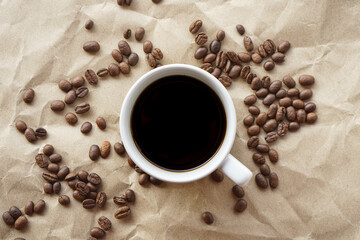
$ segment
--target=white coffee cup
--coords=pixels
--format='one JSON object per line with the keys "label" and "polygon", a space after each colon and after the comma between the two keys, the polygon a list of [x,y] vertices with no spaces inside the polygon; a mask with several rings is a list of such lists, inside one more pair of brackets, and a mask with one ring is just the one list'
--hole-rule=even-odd
{"label": "white coffee cup", "polygon": [[[169,182],[183,183],[198,180],[210,174],[218,168],[219,168],[231,179],[236,183],[242,185],[247,183],[252,176],[251,171],[229,153],[233,145],[236,133],[236,112],[231,98],[224,86],[213,76],[207,72],[197,67],[183,64],[170,64],[155,69],[147,73],[137,80],[135,84],[131,87],[124,100],[121,111],[119,124],[120,126],[120,131],[123,143],[129,156],[136,164],[140,168],[148,174],[158,179]],[[212,158],[204,164],[197,168],[186,171],[171,171],[158,167],[140,153],[132,137],[131,124],[130,125],[132,110],[137,99],[146,87],[155,81],[164,77],[172,75],[186,75],[201,81],[214,90],[220,99],[224,107],[226,116],[226,130],[224,139],[222,144]]]}

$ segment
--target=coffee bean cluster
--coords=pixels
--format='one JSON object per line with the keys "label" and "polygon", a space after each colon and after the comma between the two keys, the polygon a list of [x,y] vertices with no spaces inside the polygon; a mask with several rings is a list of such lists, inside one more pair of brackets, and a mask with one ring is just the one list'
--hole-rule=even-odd
{"label": "coffee bean cluster", "polygon": [[130,157],[128,157],[128,165],[134,169],[139,175],[138,182],[141,186],[146,186],[149,182],[154,185],[160,185],[164,182],[154,177],[149,175],[146,173],[140,168],[136,165]]}
{"label": "coffee bean cluster", "polygon": [[116,195],[113,198],[114,203],[120,206],[114,213],[114,217],[117,219],[121,219],[126,217],[130,215],[131,211],[129,206],[127,205],[130,203],[136,202],[135,201],[135,193],[133,190],[129,189],[127,189],[124,193]]}
{"label": "coffee bean cluster", "polygon": [[112,226],[112,224],[110,220],[106,217],[104,216],[100,216],[98,220],[98,223],[100,227],[101,228],[97,227],[93,227],[90,231],[90,233],[91,237],[87,239],[98,239],[102,238],[106,235],[106,231],[110,231]]}
{"label": "coffee bean cluster", "polygon": [[153,68],[156,68],[162,66],[160,62],[159,61],[163,59],[163,55],[162,51],[158,48],[153,48],[153,45],[151,41],[150,40],[146,40],[143,44],[143,50],[146,55],[146,60],[149,66]]}
{"label": "coffee bean cluster", "polygon": [[47,131],[44,127],[43,129],[42,127],[36,128],[35,132],[34,129],[30,127],[27,127],[27,125],[24,121],[20,120],[17,120],[15,124],[16,127],[19,132],[23,133],[27,141],[31,143],[35,142],[38,138],[45,138],[47,135]]}

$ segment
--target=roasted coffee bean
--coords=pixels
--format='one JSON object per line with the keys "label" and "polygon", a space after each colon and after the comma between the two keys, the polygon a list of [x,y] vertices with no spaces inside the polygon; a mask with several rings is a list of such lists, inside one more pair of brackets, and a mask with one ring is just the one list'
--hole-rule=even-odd
{"label": "roasted coffee bean", "polygon": [[21,210],[17,207],[16,206],[12,206],[11,208],[10,206],[9,212],[10,214],[15,220],[19,218],[22,214]]}
{"label": "roasted coffee bean", "polygon": [[156,60],[161,60],[163,59],[163,55],[162,51],[158,48],[154,48],[152,52],[152,54]]}
{"label": "roasted coffee bean", "polygon": [[232,192],[235,196],[239,198],[243,198],[245,195],[245,193],[243,189],[240,185],[234,185],[232,188]]}
{"label": "roasted coffee bean", "polygon": [[273,81],[270,85],[269,88],[269,92],[273,93],[277,93],[281,88],[282,86],[282,82],[278,80],[275,80],[277,81]]}
{"label": "roasted coffee bean", "polygon": [[271,172],[269,176],[269,181],[271,189],[272,188],[277,188],[278,184],[278,176],[275,172]]}
{"label": "roasted coffee bean", "polygon": [[86,96],[87,95],[89,91],[87,87],[83,86],[81,87],[79,87],[76,91],[76,95],[78,98],[82,98]]}
{"label": "roasted coffee bean", "polygon": [[160,185],[164,182],[152,176],[151,177],[150,175],[149,180],[153,185]]}
{"label": "roasted coffee bean", "polygon": [[111,230],[112,225],[110,220],[106,217],[105,216],[101,216],[98,220],[98,223],[101,228],[105,231],[107,231]]}
{"label": "roasted coffee bean", "polygon": [[247,143],[248,148],[254,148],[259,144],[259,140],[258,136],[254,136],[250,137]]}
{"label": "roasted coffee bean", "polygon": [[301,92],[300,90],[299,97],[301,100],[307,100],[311,98],[313,94],[312,90],[310,89],[303,89]]}
{"label": "roasted coffee bean", "polygon": [[76,76],[70,80],[71,85],[76,88],[78,88],[82,86],[83,84],[84,86],[85,81],[84,77],[80,75],[78,76]]}
{"label": "roasted coffee bean", "polygon": [[195,21],[190,25],[189,30],[192,34],[196,34],[198,32],[202,25],[202,21],[201,20],[197,20]]}
{"label": "roasted coffee bean", "polygon": [[255,136],[259,134],[260,132],[260,127],[257,125],[254,125],[250,126],[247,130],[248,135],[251,136]]}
{"label": "roasted coffee bean", "polygon": [[77,174],[78,177],[80,181],[85,182],[87,182],[87,178],[89,174],[84,170],[80,170]]}
{"label": "roasted coffee bean", "polygon": [[39,167],[42,168],[47,168],[49,163],[49,159],[48,156],[47,156],[44,154],[37,154],[35,157],[36,162]]}
{"label": "roasted coffee bean", "polygon": [[30,88],[31,89],[26,89],[23,93],[23,101],[26,103],[31,103],[33,101],[35,94],[34,90]]}
{"label": "roasted coffee bean", "polygon": [[298,90],[300,89],[294,88],[290,88],[292,89],[288,89],[287,93],[288,97],[298,97],[300,91]]}
{"label": "roasted coffee bean", "polygon": [[116,63],[111,63],[108,67],[108,71],[110,76],[118,76],[120,73],[120,69],[119,65],[115,64]]}
{"label": "roasted coffee bean", "polygon": [[294,107],[290,106],[286,108],[286,115],[287,119],[291,122],[296,120],[296,111]]}
{"label": "roasted coffee bean", "polygon": [[135,169],[136,172],[140,174],[145,173],[143,170],[136,165],[134,169]]}
{"label": "roasted coffee bean", "polygon": [[271,104],[269,107],[267,114],[268,118],[271,118],[269,119],[275,118],[278,108],[277,104]]}
{"label": "roasted coffee bean", "polygon": [[293,99],[292,106],[295,107],[296,109],[300,109],[304,108],[304,103],[303,101],[299,99],[295,99],[294,101]]}
{"label": "roasted coffee bean", "polygon": [[272,104],[276,99],[276,96],[274,94],[270,93],[263,99],[263,104],[268,106]]}
{"label": "roasted coffee bean", "polygon": [[261,89],[262,85],[262,83],[259,77],[254,77],[251,83],[251,89],[253,90],[257,90]]}
{"label": "roasted coffee bean", "polygon": [[90,192],[90,190],[86,184],[86,183],[82,181],[78,181],[76,184],[76,186],[75,186],[77,191],[82,195],[85,196]]}
{"label": "roasted coffee bean", "polygon": [[77,98],[76,91],[74,90],[69,90],[71,91],[67,92],[66,96],[65,94],[64,102],[69,105],[75,102],[76,98]]}
{"label": "roasted coffee bean", "polygon": [[66,195],[61,195],[58,197],[58,201],[61,205],[66,206],[70,204],[70,198]]}
{"label": "roasted coffee bean", "polygon": [[237,24],[236,27],[237,30],[240,35],[243,35],[245,33],[245,29],[243,25],[239,24]]}
{"label": "roasted coffee bean", "polygon": [[263,128],[266,133],[270,132],[275,130],[277,126],[277,121],[275,119],[271,119],[269,120],[264,124]]}
{"label": "roasted coffee bean", "polygon": [[129,64],[125,62],[121,62],[119,65],[120,72],[124,74],[129,74],[130,72],[130,66]]}
{"label": "roasted coffee bean", "polygon": [[276,98],[280,99],[286,97],[287,95],[287,91],[284,89],[282,88],[278,91],[277,91],[276,95],[275,93]]}
{"label": "roasted coffee bean", "polygon": [[286,109],[285,107],[282,107],[278,108],[278,109],[276,113],[276,119],[275,117],[276,121],[278,121],[279,122],[284,120],[286,116]]}
{"label": "roasted coffee bean", "polygon": [[140,27],[136,29],[135,34],[135,38],[137,41],[141,41],[143,38],[145,34],[145,29],[142,27]]}
{"label": "roasted coffee bean", "polygon": [[81,126],[80,131],[84,134],[85,134],[89,133],[92,129],[92,124],[89,122],[88,121],[84,122]]}
{"label": "roasted coffee bean", "polygon": [[109,141],[104,141],[101,145],[100,150],[100,154],[102,158],[107,158],[109,154],[111,149],[111,145]]}
{"label": "roasted coffee bean", "polygon": [[70,82],[64,79],[62,80],[60,80],[58,84],[58,86],[62,91],[67,92],[71,90],[72,88],[72,86]]}
{"label": "roasted coffee bean", "polygon": [[276,63],[281,63],[285,61],[285,56],[284,54],[280,52],[275,52],[277,53],[272,54],[271,59]]}
{"label": "roasted coffee bean", "polygon": [[213,180],[217,182],[222,182],[224,178],[224,174],[218,169],[215,170],[215,171],[210,174],[212,175],[210,175]]}
{"label": "roasted coffee bean", "polygon": [[263,155],[259,153],[254,153],[252,157],[252,158],[255,163],[260,165],[265,163],[265,159],[264,155]]}
{"label": "roasted coffee bean", "polygon": [[77,179],[77,174],[73,172],[69,173],[68,173],[65,178],[65,181],[71,181]]}
{"label": "roasted coffee bean", "polygon": [[282,53],[286,53],[290,48],[291,45],[290,42],[286,41],[283,41],[283,42],[279,44],[278,49],[278,51]]}
{"label": "roasted coffee bean", "polygon": [[284,107],[288,107],[292,105],[292,99],[290,97],[286,97],[279,100],[279,105]]}
{"label": "roasted coffee bean", "polygon": [[217,40],[219,41],[223,41],[225,37],[225,32],[223,30],[219,30],[216,35]]}
{"label": "roasted coffee bean", "polygon": [[125,192],[125,195],[128,202],[134,202],[135,200],[135,192],[133,190],[129,189],[128,188]]}
{"label": "roasted coffee bean", "polygon": [[250,114],[251,113],[253,115],[259,115],[260,113],[260,109],[256,106],[249,106],[248,110]]}
{"label": "roasted coffee bean", "polygon": [[279,136],[278,135],[276,132],[270,132],[266,135],[265,139],[267,143],[271,143],[277,141]]}
{"label": "roasted coffee bean", "polygon": [[75,112],[78,114],[82,114],[88,112],[90,109],[90,105],[87,103],[80,103],[82,104],[77,104],[79,105],[75,106]]}
{"label": "roasted coffee bean", "polygon": [[114,60],[118,62],[119,63],[123,61],[123,56],[119,50],[115,49],[113,49],[111,53],[112,56]]}
{"label": "roasted coffee bean", "polygon": [[41,199],[41,200],[38,201],[34,206],[34,213],[39,214],[41,214],[44,210],[46,206],[46,205],[45,201]]}
{"label": "roasted coffee bean", "polygon": [[214,67],[213,69],[212,64],[208,63],[205,63],[201,65],[200,68],[210,73],[212,73],[214,71]]}
{"label": "roasted coffee bean", "polygon": [[241,73],[242,67],[239,65],[234,65],[231,69],[228,75],[229,75],[230,78],[234,79],[239,77],[240,75],[240,71]]}
{"label": "roasted coffee bean", "polygon": [[281,137],[285,136],[287,134],[288,128],[288,123],[286,122],[283,122],[279,123],[277,131],[277,134]]}
{"label": "roasted coffee bean", "polygon": [[309,86],[314,84],[315,82],[315,78],[311,75],[301,75],[298,80],[299,80],[299,83],[303,86]]}
{"label": "roasted coffee bean", "polygon": [[216,67],[221,68],[223,68],[225,65],[227,61],[228,60],[227,55],[225,52],[221,51],[219,52],[218,53],[216,59]]}
{"label": "roasted coffee bean", "polygon": [[86,196],[79,194],[81,193],[77,190],[76,189],[73,193],[73,198],[78,201],[81,202],[83,202],[85,200]]}
{"label": "roasted coffee bean", "polygon": [[26,217],[25,216],[21,216],[15,221],[14,226],[14,228],[18,230],[20,230],[24,228],[25,228],[28,223],[28,221]]}
{"label": "roasted coffee bean", "polygon": [[46,129],[42,128],[37,128],[35,131],[36,136],[39,137],[44,137],[48,134],[47,133]]}
{"label": "roasted coffee bean", "polygon": [[263,60],[261,55],[258,53],[256,52],[252,54],[251,57],[252,61],[257,64],[260,64],[262,61]]}
{"label": "roasted coffee bean", "polygon": [[150,67],[155,68],[157,64],[156,60],[152,54],[147,54],[146,57],[147,62]]}
{"label": "roasted coffee bean", "polygon": [[122,206],[120,207],[115,211],[114,216],[117,220],[118,219],[124,218],[130,215],[131,211],[129,207],[127,206]]}
{"label": "roasted coffee bean", "polygon": [[129,56],[131,53],[131,49],[129,45],[125,40],[121,40],[120,42],[119,40],[118,47],[119,49],[121,54],[127,56]]}
{"label": "roasted coffee bean", "polygon": [[58,173],[59,169],[59,165],[55,163],[50,163],[47,168],[49,172],[54,173]]}
{"label": "roasted coffee bean", "polygon": [[295,81],[291,76],[287,75],[286,74],[283,78],[283,80],[282,80],[285,85],[290,89],[290,88],[294,88],[296,86],[296,82]]}
{"label": "roasted coffee bean", "polygon": [[62,111],[65,107],[65,103],[63,101],[59,100],[55,100],[51,103],[50,107],[52,111],[57,112]]}
{"label": "roasted coffee bean", "polygon": [[[93,237],[97,239],[103,238],[105,235],[105,231],[100,228],[96,227],[93,227],[90,231],[90,235]],[[118,2],[121,1],[121,0],[118,0]],[[124,1],[126,0],[123,0]]]}
{"label": "roasted coffee bean", "polygon": [[126,194],[118,194],[120,195],[115,195],[113,198],[114,203],[118,205],[127,205],[127,199],[125,195]]}
{"label": "roasted coffee bean", "polygon": [[122,155],[125,153],[125,149],[123,144],[122,142],[118,142],[114,144],[114,149],[117,154]]}
{"label": "roasted coffee bean", "polygon": [[288,130],[292,132],[293,132],[297,131],[300,127],[299,123],[297,122],[290,122],[289,125]]}
{"label": "roasted coffee bean", "polygon": [[128,64],[131,66],[135,66],[138,62],[139,59],[138,54],[137,54],[133,52],[129,55],[128,60]]}
{"label": "roasted coffee bean", "polygon": [[86,21],[85,24],[85,28],[88,30],[92,29],[92,28],[94,24],[94,22],[90,19]]}
{"label": "roasted coffee bean", "polygon": [[99,116],[96,120],[96,123],[99,128],[103,130],[106,128],[106,122],[104,118],[100,116],[100,118]]}
{"label": "roasted coffee bean", "polygon": [[83,208],[88,209],[93,209],[96,205],[96,201],[93,199],[86,199],[82,201],[82,204]]}
{"label": "roasted coffee bean", "polygon": [[201,217],[202,219],[206,224],[210,225],[214,222],[214,218],[212,214],[209,212],[206,212],[202,213]]}
{"label": "roasted coffee bean", "polygon": [[244,125],[248,127],[252,125],[255,119],[252,115],[250,115],[250,114],[246,116],[243,120]]}
{"label": "roasted coffee bean", "polygon": [[262,87],[266,89],[268,89],[270,87],[271,81],[270,77],[269,76],[265,76],[261,79],[262,83]]}
{"label": "roasted coffee bean", "polygon": [[257,76],[256,75],[256,74],[249,72],[249,75],[248,73],[246,77],[246,81],[249,85],[250,84],[252,83],[252,79]]}
{"label": "roasted coffee bean", "polygon": [[219,80],[223,85],[225,87],[229,87],[232,83],[231,77],[230,79],[229,77],[225,75],[221,75],[219,78]]}
{"label": "roasted coffee bean", "polygon": [[23,133],[24,133],[27,128],[27,126],[25,122],[21,120],[17,120],[15,125],[18,131],[19,131]]}
{"label": "roasted coffee bean", "polygon": [[266,144],[258,144],[256,148],[256,150],[262,153],[266,153],[269,152],[269,146]]}
{"label": "roasted coffee bean", "polygon": [[229,60],[233,63],[238,65],[242,64],[240,62],[240,60],[237,54],[233,51],[227,51],[227,53],[226,53]]}
{"label": "roasted coffee bean", "polygon": [[68,175],[70,171],[68,167],[66,166],[64,166],[60,168],[57,174],[58,180],[64,180],[67,175]]}
{"label": "roasted coffee bean", "polygon": [[267,60],[264,64],[263,66],[266,71],[270,71],[274,69],[275,65],[275,63],[271,60]]}
{"label": "roasted coffee bean", "polygon": [[[143,51],[146,53],[151,53],[153,48],[153,45],[151,41],[150,40],[146,40],[143,44]],[[207,53],[207,48],[205,47],[200,47],[198,50],[201,48],[205,48]],[[196,57],[194,58],[199,59],[201,58],[197,58]],[[202,51],[204,51],[203,49]]]}
{"label": "roasted coffee bean", "polygon": [[31,128],[27,128],[24,133],[24,135],[28,142],[33,142],[37,140],[37,137],[35,131]]}
{"label": "roasted coffee bean", "polygon": [[203,60],[204,63],[211,63],[215,61],[216,59],[216,54],[212,53],[210,53],[206,55]]}
{"label": "roasted coffee bean", "polygon": [[[200,47],[195,51],[194,58],[199,60],[200,59],[204,58],[207,55],[208,51],[207,47],[203,46]],[[144,44],[144,53],[145,51],[145,42]],[[205,61],[205,58],[204,61],[205,63],[210,61],[206,60],[208,61]],[[214,53],[213,56],[214,54],[216,58],[216,56]]]}
{"label": "roasted coffee bean", "polygon": [[316,104],[312,102],[309,102],[305,104],[304,109],[307,113],[314,112],[316,109]]}
{"label": "roasted coffee bean", "polygon": [[107,196],[105,192],[102,191],[98,193],[96,199],[96,204],[99,208],[103,208],[105,205],[107,200]]}
{"label": "roasted coffee bean", "polygon": [[135,168],[136,165],[130,157],[127,158],[128,164],[130,167]]}
{"label": "roasted coffee bean", "polygon": [[6,224],[12,226],[10,225],[14,225],[15,221],[15,220],[11,215],[9,211],[7,211],[3,213],[2,217],[4,221]]}
{"label": "roasted coffee bean", "polygon": [[[76,178],[76,179],[68,181],[68,185],[71,189],[75,190],[76,189],[76,185],[79,180]],[[84,200],[82,199],[83,200],[78,200],[80,201]]]}
{"label": "roasted coffee bean", "polygon": [[260,126],[264,125],[266,123],[267,119],[267,114],[265,112],[261,112],[263,113],[260,113],[258,117],[256,119],[256,124]]}
{"label": "roasted coffee bean", "polygon": [[222,72],[220,68],[216,67],[216,69],[215,67],[212,73],[211,73],[215,78],[219,78],[219,76],[220,76]]}
{"label": "roasted coffee bean", "polygon": [[267,180],[263,174],[259,173],[255,176],[256,185],[257,183],[258,187],[263,188],[261,189],[266,189],[268,187],[268,183]]}
{"label": "roasted coffee bean", "polygon": [[268,153],[269,158],[271,162],[276,163],[278,161],[279,157],[277,151],[273,149],[270,149]]}
{"label": "roasted coffee bean", "polygon": [[224,68],[223,67],[223,71],[226,73],[229,73],[231,69],[233,66],[230,60],[228,60]]}
{"label": "roasted coffee bean", "polygon": [[265,98],[268,94],[268,89],[264,88],[260,88],[260,89],[256,91],[255,95],[259,98]]}
{"label": "roasted coffee bean", "polygon": [[138,181],[140,185],[145,185],[149,180],[149,175],[145,173],[142,173],[139,177]]}
{"label": "roasted coffee bean", "polygon": [[93,145],[90,147],[89,154],[89,158],[94,161],[98,159],[100,155],[100,149],[98,145]]}
{"label": "roasted coffee bean", "polygon": [[245,96],[244,102],[245,104],[250,106],[251,105],[255,104],[257,100],[257,97],[253,94],[251,95],[250,95],[246,97]]}
{"label": "roasted coffee bean", "polygon": [[246,207],[247,209],[247,204],[246,200],[243,199],[239,199],[236,203],[234,209],[237,212],[241,212],[245,211]]}
{"label": "roasted coffee bean", "polygon": [[245,79],[246,79],[247,75],[250,73],[250,69],[251,70],[249,65],[245,65],[247,66],[242,67],[242,69],[240,73],[240,78]]}
{"label": "roasted coffee bean", "polygon": [[100,50],[100,46],[98,42],[96,41],[88,41],[83,44],[83,50],[87,52],[94,53],[99,51]]}
{"label": "roasted coffee bean", "polygon": [[58,179],[56,174],[50,173],[45,172],[45,173],[42,174],[43,179],[50,183],[55,183]]}
{"label": "roasted coffee bean", "polygon": [[316,113],[315,112],[311,112],[307,114],[306,118],[306,122],[310,124],[312,124],[316,122],[317,118],[318,118]]}
{"label": "roasted coffee bean", "polygon": [[33,214],[34,210],[34,203],[31,201],[30,201],[26,203],[24,210],[25,214],[29,215],[30,216]]}
{"label": "roasted coffee bean", "polygon": [[61,161],[62,160],[62,156],[60,154],[54,153],[49,156],[49,160],[53,163],[57,163]]}
{"label": "roasted coffee bean", "polygon": [[43,148],[43,150],[42,150],[45,155],[49,156],[53,154],[54,152],[54,147],[52,145],[48,144],[46,144]]}
{"label": "roasted coffee bean", "polygon": [[203,45],[207,42],[208,38],[209,37],[205,34],[207,33],[201,32],[197,34],[195,38],[195,43],[201,46],[202,45]]}
{"label": "roasted coffee bean", "polygon": [[251,61],[251,55],[248,53],[242,52],[238,54],[238,58],[239,58],[241,62],[247,63]]}
{"label": "roasted coffee bean", "polygon": [[247,51],[250,52],[254,49],[254,46],[252,41],[250,37],[246,36],[243,38],[243,40],[244,46]]}
{"label": "roasted coffee bean", "polygon": [[301,109],[297,110],[297,121],[300,123],[304,123],[306,120],[306,113],[304,109]]}
{"label": "roasted coffee bean", "polygon": [[95,173],[90,173],[88,177],[88,181],[93,184],[96,185],[100,184],[102,180],[99,175],[98,175]]}
{"label": "roasted coffee bean", "polygon": [[61,183],[59,182],[55,182],[53,185],[53,191],[55,194],[59,194],[61,190]]}
{"label": "roasted coffee bean", "polygon": [[270,55],[274,54],[276,50],[276,46],[274,42],[270,39],[267,39],[263,44],[265,51]]}
{"label": "roasted coffee bean", "polygon": [[260,170],[261,174],[263,174],[265,176],[269,176],[269,175],[271,171],[269,166],[265,163],[260,166]]}
{"label": "roasted coffee bean", "polygon": [[213,40],[210,44],[209,48],[212,53],[216,54],[220,51],[221,47],[221,42],[217,40]]}
{"label": "roasted coffee bean", "polygon": [[93,191],[90,191],[86,196],[85,198],[90,199],[92,199],[96,201],[96,198],[98,193]]}
{"label": "roasted coffee bean", "polygon": [[260,44],[258,48],[258,52],[261,57],[266,58],[268,55],[265,49],[263,44]]}
{"label": "roasted coffee bean", "polygon": [[127,29],[123,32],[123,36],[125,39],[129,39],[131,36],[131,29]]}

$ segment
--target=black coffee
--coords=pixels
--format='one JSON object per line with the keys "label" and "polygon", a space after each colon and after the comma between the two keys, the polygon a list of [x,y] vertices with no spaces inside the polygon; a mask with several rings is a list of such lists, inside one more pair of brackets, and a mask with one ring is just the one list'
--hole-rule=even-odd
{"label": "black coffee", "polygon": [[171,170],[185,170],[194,168],[203,164],[215,154],[222,143],[225,135],[226,127],[226,117],[223,105],[219,98],[214,91],[205,84],[200,81],[190,77],[181,75],[176,75],[163,78],[156,81],[150,85],[141,93],[136,102],[132,111],[131,122],[132,136],[138,148],[147,159],[156,165],[163,168]]}

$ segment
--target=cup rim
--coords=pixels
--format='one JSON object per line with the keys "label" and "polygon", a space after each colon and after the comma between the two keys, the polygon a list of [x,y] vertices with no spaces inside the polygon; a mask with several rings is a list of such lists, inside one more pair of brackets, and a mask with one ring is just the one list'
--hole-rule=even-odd
{"label": "cup rim", "polygon": [[[141,76],[129,90],[123,102],[120,113],[119,127],[122,140],[128,155],[138,167],[148,174],[158,179],[169,182],[188,182],[200,179],[210,174],[218,168],[229,153],[234,142],[236,131],[236,116],[234,104],[226,88],[213,76],[209,73],[197,67],[185,64],[169,64],[152,70]],[[197,168],[187,171],[168,171],[157,166],[152,163],[143,156],[138,149],[132,137],[130,126],[131,115],[133,107],[137,99],[146,87],[155,81],[163,77],[180,74],[193,77],[203,82],[212,89],[219,97],[224,107],[226,116],[226,131],[222,144],[212,158],[203,165]]]}

